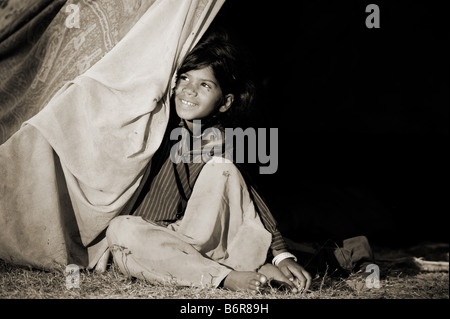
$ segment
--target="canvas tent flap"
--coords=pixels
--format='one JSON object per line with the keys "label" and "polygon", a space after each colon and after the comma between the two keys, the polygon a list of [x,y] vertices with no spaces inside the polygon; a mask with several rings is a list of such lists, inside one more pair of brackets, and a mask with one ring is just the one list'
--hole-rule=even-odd
{"label": "canvas tent flap", "polygon": [[9,0],[2,5],[0,11],[0,145],[20,128],[21,124],[40,111],[64,84],[82,74],[100,59],[116,45],[146,11],[154,1],[119,0],[115,1],[100,0],[96,1],[58,0],[37,0],[33,1]]}
{"label": "canvas tent flap", "polygon": [[[195,1],[160,0],[145,2],[148,8],[131,28],[105,55],[85,71],[64,84],[44,107],[22,125],[20,129],[0,146],[1,179],[0,210],[0,258],[14,263],[48,269],[70,263],[76,263],[83,266],[94,265],[101,252],[88,252],[87,246],[97,250],[105,249],[104,245],[98,245],[99,238],[111,219],[118,215],[121,209],[139,185],[143,170],[160,144],[169,116],[169,92],[174,83],[174,73],[182,58],[196,43],[205,31],[224,2],[211,0]],[[66,15],[67,2],[54,19],[61,22]],[[95,20],[87,20],[83,28],[98,29],[88,23]],[[104,9],[111,5],[104,1],[98,1],[95,5],[104,5]],[[140,15],[140,8],[127,8]],[[107,29],[102,29],[102,35],[107,36]],[[129,15],[123,23],[130,23]]]}

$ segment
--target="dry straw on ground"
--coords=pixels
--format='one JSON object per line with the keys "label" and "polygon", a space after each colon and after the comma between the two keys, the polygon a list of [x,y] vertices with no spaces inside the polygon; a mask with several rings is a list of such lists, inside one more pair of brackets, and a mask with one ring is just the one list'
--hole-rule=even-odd
{"label": "dry straw on ground", "polygon": [[[186,287],[181,288],[169,283],[156,285],[145,281],[125,277],[113,264],[103,273],[98,273],[94,271],[81,271],[79,288],[67,288],[65,270],[49,272],[10,265],[0,260],[0,299],[127,299],[131,298],[142,299],[449,299],[449,279],[448,272],[420,272],[408,265],[384,263],[380,264],[380,288],[367,288],[364,274],[353,274],[346,278],[332,276],[332,272],[328,271],[314,278],[310,290],[304,294],[295,294],[288,291],[282,291],[269,287],[258,293],[233,292],[223,289]],[[385,251],[384,256],[390,255]]]}

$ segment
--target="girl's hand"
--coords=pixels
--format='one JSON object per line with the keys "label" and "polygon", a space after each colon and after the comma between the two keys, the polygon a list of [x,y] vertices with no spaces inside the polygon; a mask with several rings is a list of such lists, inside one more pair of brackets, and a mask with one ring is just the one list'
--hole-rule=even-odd
{"label": "girl's hand", "polygon": [[299,292],[304,292],[308,290],[311,284],[312,278],[310,274],[300,265],[291,258],[287,258],[278,263],[278,267],[283,274],[296,286]]}

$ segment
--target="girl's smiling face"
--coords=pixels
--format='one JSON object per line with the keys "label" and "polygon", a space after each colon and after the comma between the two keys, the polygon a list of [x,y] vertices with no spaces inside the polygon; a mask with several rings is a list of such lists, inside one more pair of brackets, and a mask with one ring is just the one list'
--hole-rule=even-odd
{"label": "girl's smiling face", "polygon": [[233,101],[233,96],[231,93],[224,96],[221,88],[213,72],[212,68],[208,66],[201,69],[188,71],[179,75],[175,89],[175,106],[178,116],[182,119],[186,120],[190,127],[191,121],[208,117],[218,112],[225,112],[231,105]]}

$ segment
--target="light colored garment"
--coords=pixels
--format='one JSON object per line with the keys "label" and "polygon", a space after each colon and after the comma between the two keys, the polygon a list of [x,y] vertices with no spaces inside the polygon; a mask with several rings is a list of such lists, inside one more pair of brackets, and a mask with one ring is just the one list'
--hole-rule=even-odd
{"label": "light colored garment", "polygon": [[219,0],[197,1],[160,0],[154,2],[141,18],[112,50],[83,74],[66,83],[42,110],[28,121],[0,147],[0,258],[13,263],[47,269],[53,269],[73,262],[81,266],[93,267],[107,248],[104,232],[110,221],[117,215],[139,185],[144,167],[148,164],[161,142],[168,120],[170,90],[174,83],[175,70],[183,58],[202,36],[223,3]]}
{"label": "light colored garment", "polygon": [[195,184],[183,219],[165,227],[146,221],[139,216],[119,216],[112,220],[106,235],[114,260],[124,274],[153,282],[170,283],[182,286],[217,287],[231,270],[255,271],[264,264],[271,242],[272,236],[264,227],[251,199],[245,182],[237,167],[231,162],[219,162],[225,160],[214,158],[203,167]]}

